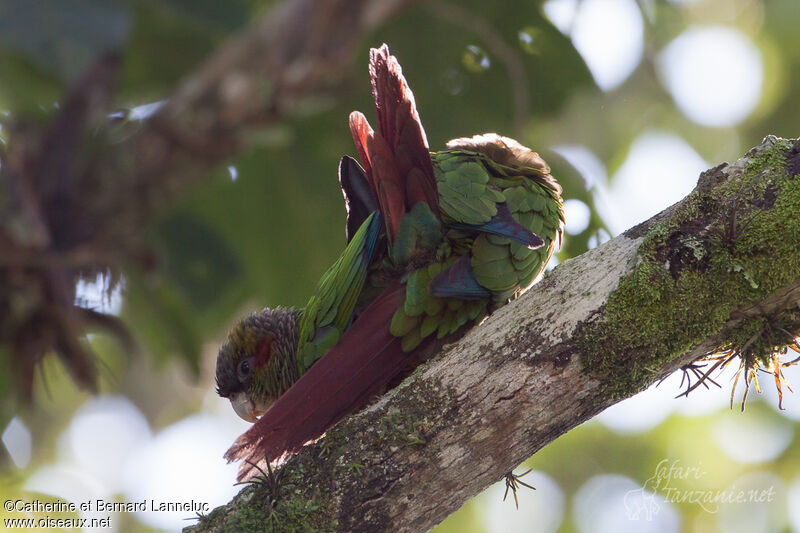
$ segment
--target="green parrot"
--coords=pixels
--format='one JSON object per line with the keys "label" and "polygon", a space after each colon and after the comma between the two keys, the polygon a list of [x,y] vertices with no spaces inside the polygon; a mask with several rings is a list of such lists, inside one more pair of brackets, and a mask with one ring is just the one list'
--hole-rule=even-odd
{"label": "green parrot", "polygon": [[217,359],[217,388],[244,420],[257,421],[225,454],[229,460],[243,460],[239,479],[253,475],[253,466],[265,457],[274,460],[303,446],[406,375],[411,368],[466,331],[495,308],[518,296],[540,276],[563,236],[564,217],[561,190],[541,157],[512,139],[493,134],[451,140],[443,151],[431,153],[411,93],[397,61],[385,45],[370,52],[370,70],[379,126],[375,133],[360,112],[351,113],[350,126],[364,168],[349,157],[342,158],[339,173],[348,211],[347,230],[348,243],[341,257],[324,275],[304,310],[280,308],[253,313],[232,328]]}

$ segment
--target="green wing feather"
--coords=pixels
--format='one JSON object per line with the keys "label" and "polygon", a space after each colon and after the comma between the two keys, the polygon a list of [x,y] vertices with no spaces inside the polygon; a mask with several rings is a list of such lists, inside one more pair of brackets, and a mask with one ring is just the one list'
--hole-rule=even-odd
{"label": "green wing feather", "polygon": [[525,290],[543,271],[562,235],[564,218],[560,189],[549,174],[549,168],[534,152],[514,153],[509,140],[496,137],[456,140],[455,145],[466,145],[485,149],[498,160],[480,151],[457,149],[433,153],[434,166],[441,199],[442,215],[444,221],[477,225],[488,221],[497,211],[497,204],[505,201],[514,219],[544,240],[544,246],[533,250],[508,238],[487,233],[465,234],[463,238],[471,238],[472,242],[454,243],[454,247],[470,247],[470,262],[478,283],[492,291],[494,302],[504,302]]}
{"label": "green wing feather", "polygon": [[[437,274],[451,265],[463,254],[469,254],[472,270],[478,283],[492,292],[492,300],[499,304],[519,295],[542,273],[562,237],[564,217],[560,188],[550,174],[546,164],[538,155],[512,140],[494,135],[487,135],[448,143],[450,149],[431,154],[439,195],[442,220],[447,229],[445,243],[439,247],[438,260],[426,267],[408,272],[405,277],[406,291],[405,304],[395,312],[390,329],[393,335],[401,338],[403,351],[413,350],[424,338],[435,334],[438,339],[455,332],[466,323],[479,321],[487,312],[489,301],[484,299],[439,298],[428,293],[427,286]],[[498,212],[498,205],[505,202],[515,220],[543,239],[544,245],[534,250],[503,236],[464,227],[486,225]]]}
{"label": "green wing feather", "polygon": [[428,285],[434,277],[457,260],[459,256],[452,254],[443,260],[412,271],[406,277],[406,296],[404,305],[396,310],[390,326],[390,332],[401,339],[402,349],[406,352],[413,350],[427,337],[435,334],[440,339],[456,330],[468,322],[477,322],[486,315],[488,299],[470,300],[435,297],[428,292]]}
{"label": "green wing feather", "polygon": [[490,175],[481,163],[479,154],[447,150],[433,154],[434,169],[438,189],[443,221],[446,224],[454,222],[475,225],[485,223],[497,214],[497,204],[505,201],[503,194],[489,183]]}
{"label": "green wing feather", "polygon": [[298,368],[301,375],[330,348],[334,346],[351,322],[354,309],[363,288],[378,236],[380,232],[380,216],[374,212],[365,220],[335,263],[326,271],[318,283],[315,295],[311,297],[301,316],[297,354]]}

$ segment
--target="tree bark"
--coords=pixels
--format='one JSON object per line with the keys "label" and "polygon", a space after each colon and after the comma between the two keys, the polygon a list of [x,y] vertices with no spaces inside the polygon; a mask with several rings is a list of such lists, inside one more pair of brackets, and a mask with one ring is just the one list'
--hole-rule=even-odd
{"label": "tree bark", "polygon": [[368,408],[342,421],[322,438],[286,460],[277,470],[189,528],[195,531],[282,530],[365,531],[426,531],[550,442],[620,400],[630,396],[686,364],[724,348],[750,361],[769,361],[769,353],[793,342],[800,328],[800,249],[797,214],[800,203],[800,144],[769,137],[733,165],[723,164],[702,174],[693,193],[660,214],[591,251],[560,264],[525,295],[501,309]]}

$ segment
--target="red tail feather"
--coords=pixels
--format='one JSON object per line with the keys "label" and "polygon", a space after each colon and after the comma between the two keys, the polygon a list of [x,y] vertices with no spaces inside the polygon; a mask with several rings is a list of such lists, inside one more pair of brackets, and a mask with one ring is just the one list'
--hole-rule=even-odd
{"label": "red tail feather", "polygon": [[388,331],[393,313],[403,301],[405,288],[397,283],[385,290],[344,334],[337,345],[329,351],[306,372],[247,432],[240,436],[224,456],[230,461],[244,459],[239,474],[240,481],[255,474],[253,465],[265,460],[275,460],[299,449],[307,442],[318,437],[340,419],[362,407],[374,396],[383,392],[384,388],[405,368],[413,356],[402,351],[399,340]]}
{"label": "red tail feather", "polygon": [[396,58],[390,54],[388,46],[384,44],[378,49],[371,49],[369,68],[377,114],[380,135],[385,138],[395,157],[397,168],[405,183],[406,204],[409,209],[419,201],[427,202],[434,213],[439,214],[437,188],[426,135],[416,108],[414,96],[402,73],[402,69]]}
{"label": "red tail feather", "polygon": [[350,113],[349,121],[350,129],[363,166],[368,178],[373,191],[373,195],[377,198],[373,180],[371,177],[371,164],[367,148],[369,140],[374,134],[374,132],[365,116],[360,111],[354,111]]}
{"label": "red tail feather", "polygon": [[379,49],[372,49],[370,53],[370,72],[378,120],[378,132],[374,132],[363,115],[357,112],[350,114],[350,125],[352,134],[386,225],[389,238],[393,239],[403,215],[419,201],[426,202],[435,214],[439,216],[438,193],[426,137],[416,109],[413,94],[402,74],[402,70],[395,57],[390,55],[388,48],[385,44]]}

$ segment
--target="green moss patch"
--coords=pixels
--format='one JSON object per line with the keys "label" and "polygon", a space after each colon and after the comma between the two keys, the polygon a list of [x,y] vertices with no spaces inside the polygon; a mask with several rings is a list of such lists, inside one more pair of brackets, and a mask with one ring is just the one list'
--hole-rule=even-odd
{"label": "green moss patch", "polygon": [[[761,299],[800,278],[800,196],[800,181],[794,170],[796,149],[792,142],[773,138],[757,150],[751,152],[744,172],[727,180],[718,167],[702,176],[697,188],[666,220],[651,226],[638,250],[637,266],[610,295],[604,307],[591,319],[579,325],[576,337],[585,369],[602,380],[612,397],[622,398],[642,389],[657,378],[660,367],[720,331],[735,309]],[[724,343],[728,347],[739,343],[761,325],[741,323]]]}

